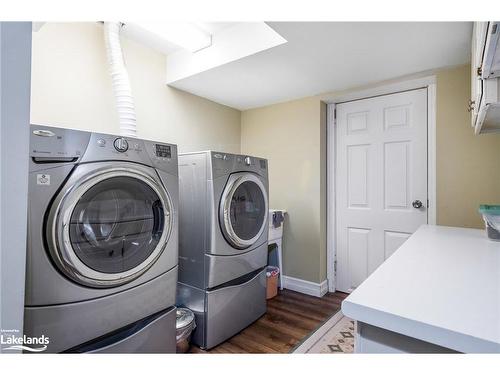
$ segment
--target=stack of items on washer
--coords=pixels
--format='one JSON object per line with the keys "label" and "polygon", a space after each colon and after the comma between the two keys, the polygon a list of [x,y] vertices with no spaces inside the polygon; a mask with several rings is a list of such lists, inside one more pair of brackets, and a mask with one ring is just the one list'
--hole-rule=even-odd
{"label": "stack of items on washer", "polygon": [[33,337],[45,336],[50,339],[46,352],[64,352],[173,353],[176,349],[176,300],[194,311],[197,318],[193,341],[201,347],[211,347],[234,335],[265,312],[265,268],[267,261],[267,162],[261,159],[207,152],[180,156],[181,205],[179,209],[179,181],[177,149],[175,145],[125,137],[32,125],[30,157],[28,235],[24,334]]}

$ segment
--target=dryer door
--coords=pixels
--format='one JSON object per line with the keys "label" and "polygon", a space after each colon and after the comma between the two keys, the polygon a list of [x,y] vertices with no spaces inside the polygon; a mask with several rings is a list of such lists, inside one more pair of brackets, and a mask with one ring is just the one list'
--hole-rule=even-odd
{"label": "dryer door", "polygon": [[238,249],[245,249],[254,244],[267,228],[268,206],[268,199],[266,189],[263,183],[259,177],[252,173],[238,173],[230,176],[222,197],[220,205],[219,218],[224,236],[229,243],[234,247]]}
{"label": "dryer door", "polygon": [[114,167],[100,168],[79,176],[79,167],[85,171],[86,165],[77,167],[76,175],[67,184],[70,188],[56,199],[47,226],[50,252],[55,262],[62,272],[75,281],[88,286],[99,287],[110,287],[120,285],[135,279],[148,269],[161,254],[169,237],[171,226],[171,203],[168,194],[155,176],[155,171],[149,172],[146,168]]}

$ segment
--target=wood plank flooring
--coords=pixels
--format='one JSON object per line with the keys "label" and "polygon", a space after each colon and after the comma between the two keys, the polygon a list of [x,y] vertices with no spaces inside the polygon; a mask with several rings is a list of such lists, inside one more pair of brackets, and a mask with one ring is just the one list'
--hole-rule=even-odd
{"label": "wood plank flooring", "polygon": [[340,292],[330,293],[321,298],[314,297],[285,289],[272,299],[267,302],[267,313],[254,323],[225,342],[210,350],[206,351],[192,345],[191,353],[283,353],[287,353],[322,324],[331,316],[340,309],[341,303],[348,295]]}

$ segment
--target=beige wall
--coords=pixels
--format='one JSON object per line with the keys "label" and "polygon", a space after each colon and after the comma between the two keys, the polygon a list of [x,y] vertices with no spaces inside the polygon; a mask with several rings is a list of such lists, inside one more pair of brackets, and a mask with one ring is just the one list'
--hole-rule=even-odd
{"label": "beige wall", "polygon": [[326,128],[324,115],[322,122],[321,110],[325,108],[317,98],[312,97],[299,100],[246,111],[242,112],[242,153],[265,157],[269,162],[270,208],[287,209],[289,214],[285,228],[284,241],[284,275],[317,282],[324,280],[326,275],[326,264],[324,260],[326,252],[325,212],[325,180]]}
{"label": "beige wall", "polygon": [[470,66],[465,66],[437,72],[437,222],[441,225],[484,228],[484,224],[477,210],[480,203],[500,204],[500,134],[490,134],[475,136],[470,125],[470,116],[466,109],[467,102],[470,97]]}
{"label": "beige wall", "polygon": [[[326,202],[325,198],[326,184],[325,150],[326,146],[324,107],[317,96],[242,112],[242,152],[260,155],[269,158],[270,172],[271,207],[287,209],[290,213],[284,236],[284,270],[286,275],[316,282],[322,282],[326,277]],[[477,208],[480,203],[500,203],[500,135],[488,135],[474,136],[466,106],[470,96],[469,65],[441,70],[436,73],[437,88],[437,222],[441,225],[472,227],[483,227]],[[330,93],[320,97],[334,96],[340,93]],[[344,90],[343,95],[354,90]]]}
{"label": "beige wall", "polygon": [[[111,83],[107,66],[102,27],[94,23],[49,23],[33,34],[31,123],[119,134],[118,123]],[[124,54],[130,77],[137,113],[139,137],[178,144],[180,152],[197,150],[214,149],[229,152],[240,152],[240,111],[213,102],[166,86],[165,81],[166,70],[165,55],[122,37]]]}

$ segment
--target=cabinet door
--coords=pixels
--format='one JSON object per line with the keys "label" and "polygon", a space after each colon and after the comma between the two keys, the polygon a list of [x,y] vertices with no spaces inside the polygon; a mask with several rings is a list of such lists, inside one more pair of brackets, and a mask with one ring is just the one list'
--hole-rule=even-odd
{"label": "cabinet door", "polygon": [[473,28],[471,66],[471,99],[470,103],[471,117],[471,124],[473,128],[475,126],[478,113],[482,98],[483,82],[480,78],[480,70],[482,63],[488,22],[475,22]]}

